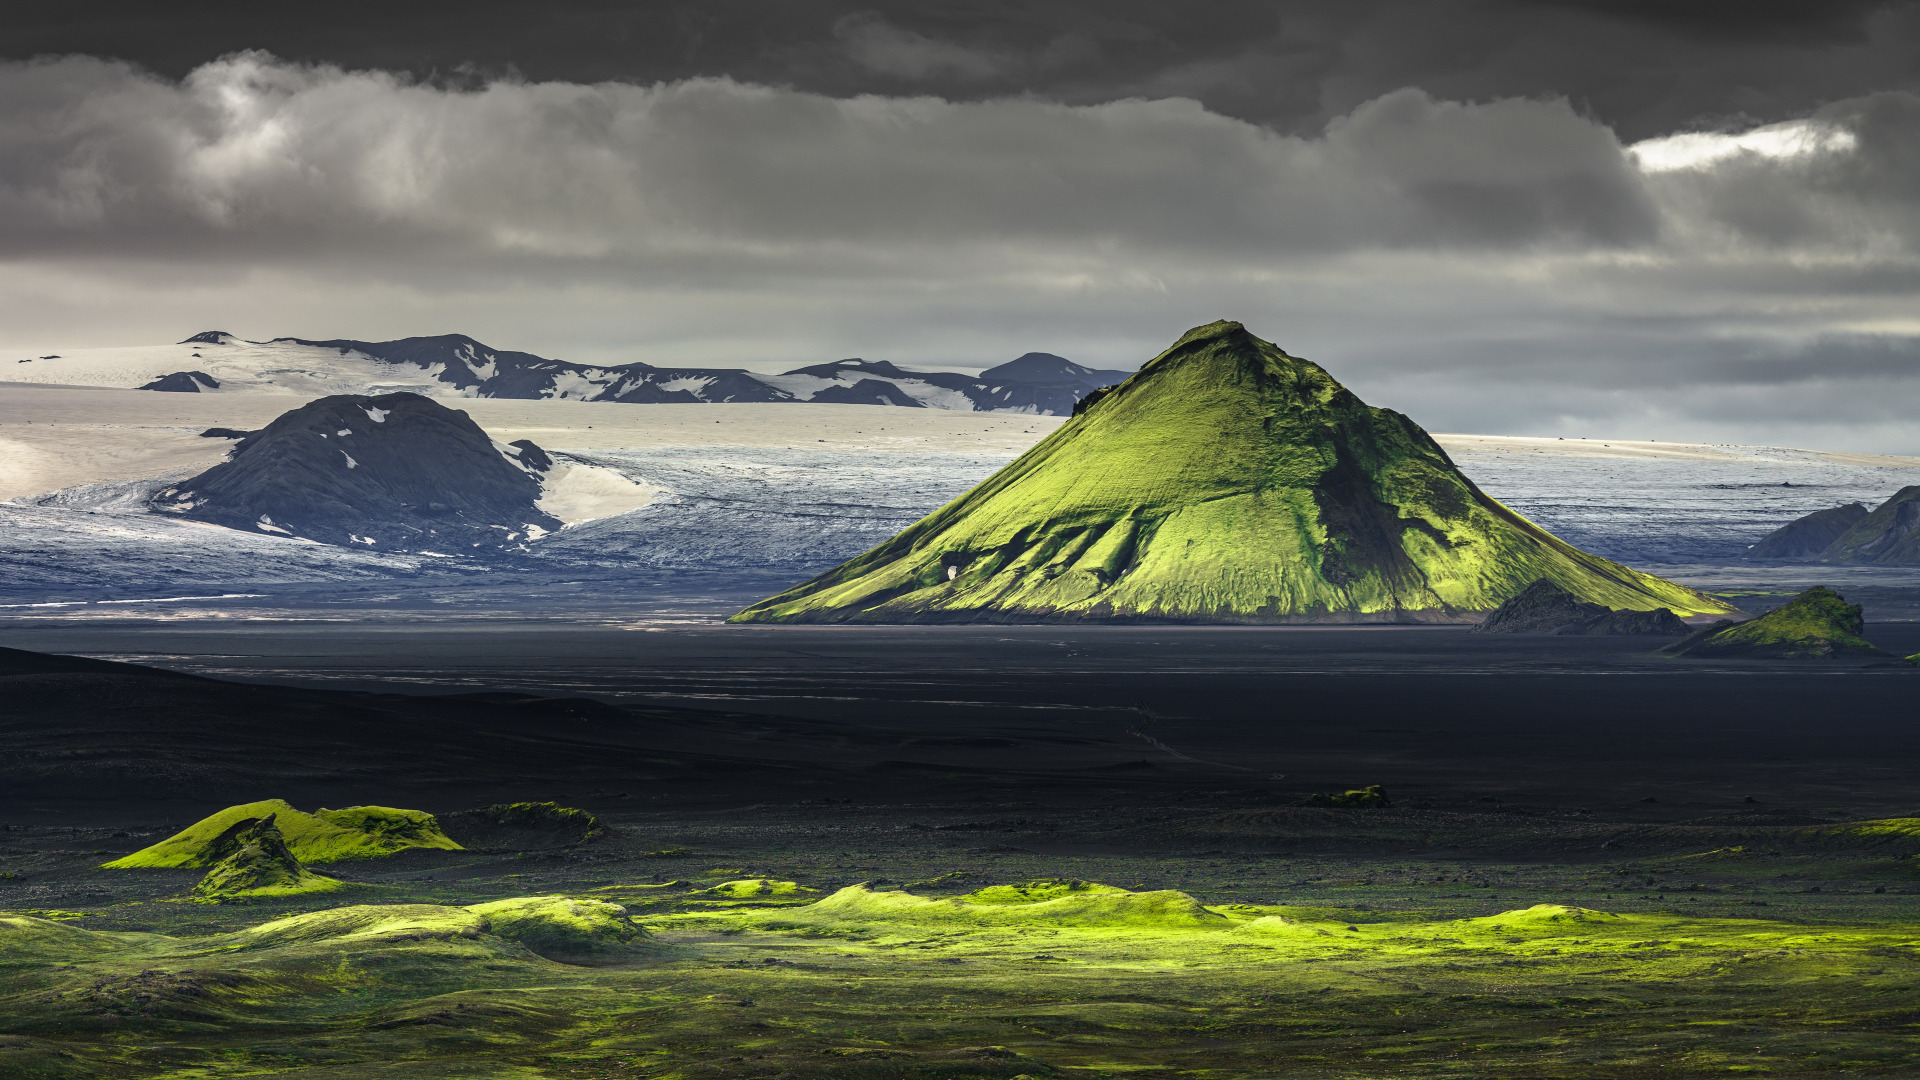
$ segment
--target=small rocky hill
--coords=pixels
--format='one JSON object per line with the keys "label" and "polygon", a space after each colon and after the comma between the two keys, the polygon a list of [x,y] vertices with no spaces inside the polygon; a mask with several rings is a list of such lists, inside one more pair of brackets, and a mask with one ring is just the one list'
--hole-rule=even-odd
{"label": "small rocky hill", "polygon": [[1007,381],[1040,384],[1077,384],[1088,390],[1118,384],[1132,373],[1119,370],[1092,369],[1051,353],[1029,352],[1009,362],[983,370],[979,379],[989,382]]}
{"label": "small rocky hill", "polygon": [[1569,636],[1612,635],[1685,636],[1690,630],[1670,609],[1662,608],[1649,611],[1617,610],[1579,600],[1564,588],[1547,579],[1540,579],[1496,609],[1473,632]]}
{"label": "small rocky hill", "polygon": [[1756,619],[1738,623],[1722,621],[1660,651],[1669,655],[1711,658],[1798,659],[1877,655],[1881,651],[1863,638],[1864,622],[1860,605],[1849,605],[1839,594],[1818,585],[1803,592],[1784,605]]}
{"label": "small rocky hill", "polygon": [[237,443],[228,461],[155,495],[155,510],[228,527],[373,549],[458,553],[514,547],[562,526],[538,507],[547,455],[530,441],[499,448],[468,415],[411,392],[375,396],[343,395],[320,399],[285,414]]}
{"label": "small rocky hill", "polygon": [[177,371],[149,382],[136,389],[149,391],[197,393],[219,389],[221,383],[212,376],[200,371]]}

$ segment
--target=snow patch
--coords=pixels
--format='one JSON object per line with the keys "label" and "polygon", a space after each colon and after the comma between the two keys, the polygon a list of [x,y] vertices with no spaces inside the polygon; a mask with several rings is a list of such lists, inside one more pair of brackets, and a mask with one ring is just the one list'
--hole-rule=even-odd
{"label": "snow patch", "polygon": [[274,524],[269,515],[262,515],[255,525],[259,530],[289,536],[293,535],[290,531]]}
{"label": "snow patch", "polygon": [[363,410],[369,418],[371,420],[376,423],[383,423],[388,415],[390,415],[390,410],[385,410],[370,406],[363,406]]}
{"label": "snow patch", "polygon": [[342,452],[346,462],[347,468],[352,469],[357,468],[357,461],[351,457],[352,456],[343,450]]}
{"label": "snow patch", "polygon": [[663,494],[658,488],[632,479],[615,469],[578,463],[558,465],[548,476],[537,505],[544,512],[560,520],[569,527],[589,521],[626,513],[652,503]]}

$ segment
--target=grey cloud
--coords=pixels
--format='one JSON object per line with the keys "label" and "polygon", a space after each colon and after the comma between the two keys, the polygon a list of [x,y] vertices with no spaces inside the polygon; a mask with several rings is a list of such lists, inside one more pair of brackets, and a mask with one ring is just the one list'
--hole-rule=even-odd
{"label": "grey cloud", "polygon": [[845,16],[835,22],[833,32],[852,61],[869,71],[916,81],[944,75],[967,80],[992,80],[1006,75],[1010,66],[1007,56],[936,39],[892,25],[880,14],[868,11]]}
{"label": "grey cloud", "polygon": [[926,366],[983,366],[1037,347],[1105,367],[1139,363],[1189,325],[1229,316],[1328,366],[1368,397],[1438,428],[1527,431],[1568,418],[1669,439],[1743,430],[1752,441],[1819,430],[1835,445],[1920,450],[1894,418],[1920,403],[1912,343],[1920,333],[1915,96],[1900,91],[1836,101],[1806,118],[1853,141],[1802,154],[1723,153],[1691,167],[1644,172],[1609,126],[1558,97],[1452,101],[1406,87],[1371,96],[1310,133],[1286,134],[1173,97],[1071,105],[1036,97],[832,96],[723,78],[649,84],[498,80],[455,86],[243,54],[169,80],[122,63],[79,58],[0,66],[0,319],[22,344],[148,343],[219,325],[245,334],[374,337],[461,330],[498,345],[584,360],[783,365],[857,354]]}
{"label": "grey cloud", "polygon": [[1767,122],[1802,115],[1827,102],[1887,89],[1920,89],[1913,58],[1920,45],[1920,8],[1911,0],[1832,0],[1822,3],[1739,0],[1286,0],[1282,2],[1115,0],[687,0],[628,5],[589,0],[394,4],[344,0],[325,5],[156,5],[140,0],[15,0],[0,27],[0,58],[78,53],[125,58],[175,79],[225,53],[257,48],[306,62],[391,70],[452,82],[518,73],[534,81],[647,83],[717,75],[840,96],[897,92],[906,80],[945,98],[974,99],[1021,93],[1084,105],[1133,95],[1194,97],[1212,111],[1309,136],[1365,101],[1408,86],[1452,100],[1564,96],[1632,140],[1703,122]]}
{"label": "grey cloud", "polygon": [[1009,245],[1106,245],[1117,252],[1319,250],[1440,244],[1627,243],[1651,236],[1656,214],[1610,132],[1552,100],[1455,105],[1403,90],[1364,105],[1314,139],[1280,135],[1176,99],[1070,107],[1024,98],[960,104],[932,98],[834,98],[712,79],[653,86],[496,82],[474,92],[419,85],[385,73],[305,67],[250,53],[200,68],[176,85],[115,64],[80,59],[0,67],[0,97],[13,121],[0,132],[0,233],[15,250],[235,250],[261,255],[367,250],[410,260],[446,255],[648,266],[713,258],[778,267],[802,244],[817,263],[886,264],[926,243],[977,255]]}

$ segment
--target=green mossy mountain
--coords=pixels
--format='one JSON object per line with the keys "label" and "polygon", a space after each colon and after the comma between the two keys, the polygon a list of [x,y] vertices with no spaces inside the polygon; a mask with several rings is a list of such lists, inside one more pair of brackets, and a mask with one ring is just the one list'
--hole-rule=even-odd
{"label": "green mossy mountain", "polygon": [[1236,623],[1465,621],[1546,578],[1585,602],[1629,610],[1670,609],[1683,616],[1731,611],[1716,599],[1577,550],[1482,493],[1419,426],[1395,411],[1369,407],[1320,368],[1254,336],[1239,323],[1222,321],[1194,329],[1118,387],[1088,399],[1067,423],[986,481],[876,549],[734,616],[736,622],[919,622],[1163,621]]}
{"label": "green mossy mountain", "polygon": [[1816,585],[1760,618],[1738,623],[1720,622],[1660,651],[1669,655],[1708,658],[1826,658],[1875,655],[1881,651],[1861,636],[1865,628],[1860,605],[1848,605],[1840,594]]}
{"label": "green mossy mountain", "polygon": [[461,846],[443,833],[435,816],[421,811],[372,806],[352,807],[339,811],[322,809],[309,815],[276,798],[227,808],[150,847],[104,864],[106,868],[210,867],[228,854],[228,841],[236,830],[261,819],[271,819],[294,857],[303,863],[322,863],[387,856],[406,849],[420,847],[459,850]]}

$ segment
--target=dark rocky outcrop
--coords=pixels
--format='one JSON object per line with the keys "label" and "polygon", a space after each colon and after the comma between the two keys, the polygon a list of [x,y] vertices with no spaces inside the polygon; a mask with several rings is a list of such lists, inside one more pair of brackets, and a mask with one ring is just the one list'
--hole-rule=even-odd
{"label": "dark rocky outcrop", "polygon": [[216,438],[236,440],[245,440],[256,432],[222,427],[212,427],[200,433],[200,437],[207,438]]}
{"label": "dark rocky outcrop", "polygon": [[1125,380],[1130,372],[1118,370],[1092,369],[1050,353],[1030,352],[1006,363],[983,370],[979,379],[989,382],[1020,382],[1036,384],[1077,384],[1088,390],[1114,385]]}
{"label": "dark rocky outcrop", "polygon": [[196,393],[220,388],[220,383],[210,375],[197,371],[182,371],[171,373],[137,388],[141,390]]}
{"label": "dark rocky outcrop", "polygon": [[1796,596],[1793,600],[1756,619],[1737,623],[1725,619],[1661,650],[1668,655],[1707,658],[1802,659],[1878,655],[1881,651],[1863,638],[1864,622],[1860,605],[1849,605],[1839,594],[1818,585]]}
{"label": "dark rocky outcrop", "polygon": [[532,442],[516,443],[510,458],[465,414],[413,393],[375,396],[344,395],[320,399],[285,414],[237,443],[228,461],[156,495],[155,509],[216,524],[343,545],[448,553],[516,546],[561,524],[538,508],[542,472],[552,461]]}
{"label": "dark rocky outcrop", "polygon": [[923,408],[922,403],[908,396],[893,383],[872,379],[862,379],[851,386],[835,385],[816,392],[810,400],[814,402],[851,404],[882,405]]}
{"label": "dark rocky outcrop", "polygon": [[1475,628],[1475,632],[1550,635],[1637,635],[1684,636],[1689,628],[1671,610],[1663,608],[1648,611],[1611,609],[1602,605],[1581,601],[1556,583],[1543,578],[1534,582],[1519,594],[1505,602]]}
{"label": "dark rocky outcrop", "polygon": [[1334,794],[1316,793],[1307,797],[1304,805],[1357,809],[1389,808],[1392,804],[1383,786],[1379,785],[1369,785],[1365,787]]}
{"label": "dark rocky outcrop", "polygon": [[1863,504],[1856,502],[1811,513],[1792,522],[1769,534],[1747,550],[1742,557],[1749,560],[1762,561],[1810,561],[1817,558],[1846,532],[1870,513]]}
{"label": "dark rocky outcrop", "polygon": [[1920,565],[1920,486],[1908,486],[1861,518],[1836,539],[1820,556],[1820,561],[1832,563],[1886,565]]}
{"label": "dark rocky outcrop", "polygon": [[232,334],[222,331],[206,331],[194,335],[178,343],[181,344],[197,344],[220,345],[231,344],[238,340]]}
{"label": "dark rocky outcrop", "polygon": [[583,810],[567,807],[549,801],[500,804],[442,815],[439,820],[448,835],[466,848],[530,850],[540,850],[569,847],[590,841],[607,833],[607,828],[595,815]]}

